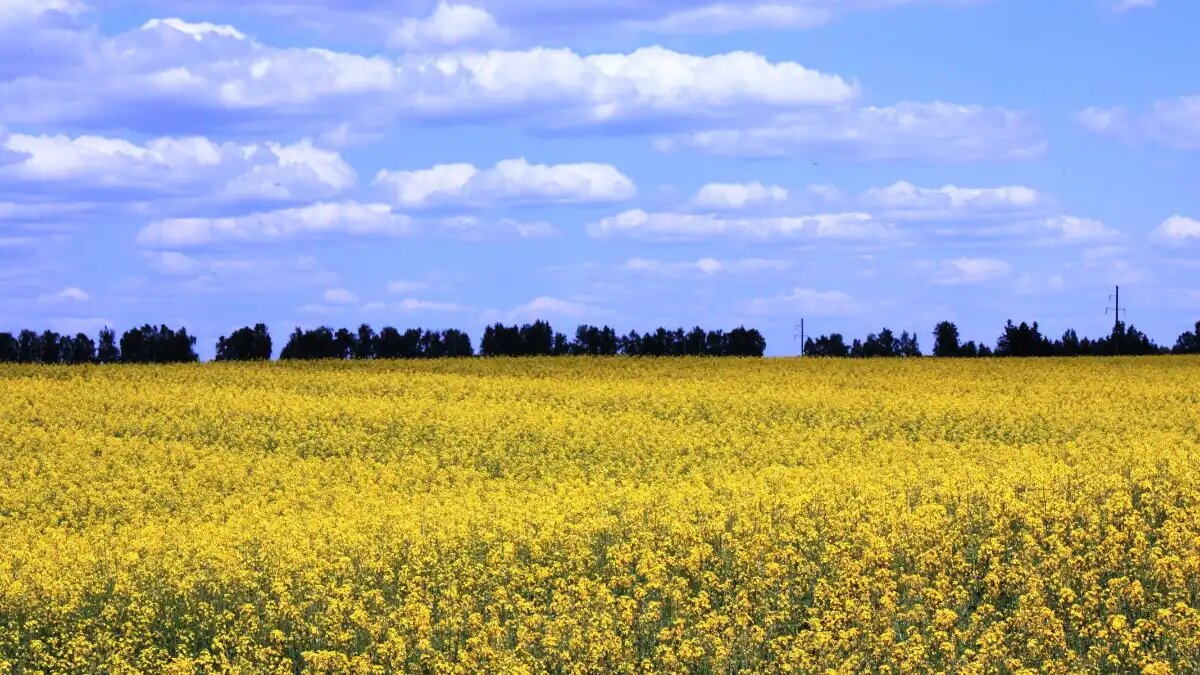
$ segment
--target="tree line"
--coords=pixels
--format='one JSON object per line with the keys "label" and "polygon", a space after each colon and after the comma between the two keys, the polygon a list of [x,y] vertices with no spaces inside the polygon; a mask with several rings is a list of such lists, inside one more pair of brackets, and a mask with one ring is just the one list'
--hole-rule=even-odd
{"label": "tree line", "polygon": [[[612,327],[578,326],[573,339],[553,329],[548,322],[540,320],[522,325],[493,324],[486,327],[480,342],[478,354],[484,357],[513,356],[617,355],[640,356],[763,356],[766,346],[765,340],[757,330],[740,327],[730,331],[706,331],[699,326],[686,333],[682,328],[670,330],[661,327],[652,332],[618,335]],[[306,331],[296,328],[281,353],[280,359],[347,359],[468,357],[476,354],[469,335],[456,329],[434,331],[417,328],[402,332],[387,326],[377,333],[365,323],[355,331],[322,327]],[[226,358],[263,358],[243,350]],[[219,342],[218,359],[223,357]]]}
{"label": "tree line", "polygon": [[686,331],[682,328],[671,330],[661,327],[654,331],[641,334],[633,331],[626,335],[620,335],[610,326],[579,325],[571,341],[562,333],[555,332],[547,321],[539,321],[522,326],[506,326],[498,323],[487,327],[482,338],[480,351],[482,356],[579,355],[606,356],[618,355],[635,356],[683,356],[760,357],[765,353],[766,341],[758,330],[739,327],[727,332],[720,330],[705,330],[698,326]]}
{"label": "tree line", "polygon": [[[1058,339],[1052,339],[1041,331],[1038,322],[1016,324],[1009,319],[993,347],[972,341],[963,342],[956,324],[948,321],[938,322],[933,332],[934,344],[931,356],[964,358],[989,357],[1110,356],[1117,355],[1200,354],[1200,322],[1196,323],[1193,331],[1181,334],[1172,348],[1158,345],[1144,333],[1133,326],[1118,321],[1109,335],[1096,339],[1080,338],[1074,329],[1068,329]],[[806,339],[803,349],[806,356],[852,358],[922,356],[916,335],[904,332],[898,337],[886,327],[879,334],[869,334],[865,340],[854,339],[849,345],[839,333]]]}
{"label": "tree line", "polygon": [[39,333],[31,330],[22,330],[18,334],[0,333],[0,362],[55,364],[114,363],[186,363],[200,360],[195,351],[196,338],[188,334],[186,327],[175,330],[163,325],[156,327],[148,324],[124,332],[118,342],[115,331],[104,327],[95,341],[81,331],[74,336],[64,335],[48,330]]}
{"label": "tree line", "polygon": [[[477,352],[481,356],[549,356],[580,355],[762,357],[767,344],[759,330],[739,327],[727,332],[720,330],[658,328],[652,332],[619,334],[610,326],[579,325],[572,338],[555,331],[546,320],[522,325],[494,324],[486,327]],[[0,332],[0,362],[56,364],[113,363],[184,363],[197,361],[196,340],[185,328],[145,325],[125,331],[118,339],[114,330],[104,327],[95,340],[83,333],[65,336],[52,331]],[[955,323],[940,321],[933,331],[932,357],[1017,357],[1200,354],[1200,321],[1191,331],[1181,334],[1172,348],[1161,346],[1133,326],[1118,322],[1110,334],[1097,339],[1081,338],[1070,328],[1054,340],[1042,332],[1037,322],[1016,324],[1009,319],[994,346],[963,340]],[[296,328],[281,351],[280,359],[419,359],[475,356],[476,351],[468,334],[459,330],[398,329],[388,326],[377,332],[365,323],[355,331],[322,326],[308,331]],[[806,356],[847,358],[912,357],[923,356],[916,333],[902,332],[898,335],[888,328],[848,343],[839,332],[807,339],[802,348]],[[270,360],[273,355],[273,342],[266,325],[260,323],[220,337],[216,344],[216,361]]]}
{"label": "tree line", "polygon": [[[689,331],[659,328],[652,332],[620,335],[610,326],[579,325],[572,340],[555,330],[545,321],[509,326],[499,323],[487,327],[480,343],[479,356],[544,356],[585,355],[762,357],[767,343],[758,330],[739,327],[728,332],[697,327]],[[182,363],[198,361],[196,338],[183,329],[147,325],[124,332],[118,342],[115,331],[105,327],[95,341],[82,332],[74,336],[24,330],[18,334],[0,333],[0,362],[55,364],[114,363]],[[356,330],[323,326],[308,330],[296,328],[280,352],[280,360],[351,359],[420,359],[476,356],[470,335],[458,329],[436,330],[413,328],[402,331],[388,325],[377,332],[365,323]],[[250,327],[244,327],[216,340],[215,361],[261,361],[271,359],[275,350],[267,325],[260,323]]]}

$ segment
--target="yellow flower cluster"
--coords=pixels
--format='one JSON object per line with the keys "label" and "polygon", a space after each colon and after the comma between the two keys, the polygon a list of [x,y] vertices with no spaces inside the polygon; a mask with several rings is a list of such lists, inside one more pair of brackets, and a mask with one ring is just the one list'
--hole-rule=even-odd
{"label": "yellow flower cluster", "polygon": [[477,672],[1200,673],[1200,358],[1150,359],[860,361],[561,359],[115,367],[0,366],[0,672],[473,673]]}

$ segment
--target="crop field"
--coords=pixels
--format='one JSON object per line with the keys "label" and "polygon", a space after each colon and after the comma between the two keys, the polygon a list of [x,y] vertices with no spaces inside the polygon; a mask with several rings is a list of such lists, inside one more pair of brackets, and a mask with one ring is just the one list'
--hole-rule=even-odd
{"label": "crop field", "polygon": [[263,672],[497,672],[1194,673],[1200,671],[1200,358],[1164,357],[1146,359],[944,360],[538,359],[290,364],[86,367],[0,366],[0,673]]}

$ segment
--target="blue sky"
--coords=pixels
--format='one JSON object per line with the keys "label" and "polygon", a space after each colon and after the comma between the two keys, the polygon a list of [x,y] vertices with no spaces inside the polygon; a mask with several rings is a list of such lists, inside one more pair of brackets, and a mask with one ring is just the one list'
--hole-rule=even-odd
{"label": "blue sky", "polygon": [[0,0],[0,331],[32,327],[75,332],[152,322],[188,326],[207,358],[218,335],[263,320],[281,342],[293,325],[460,327],[477,338],[486,322],[547,319],[565,333],[584,322],[645,330],[658,326],[759,327],[774,354],[794,353],[793,326],[805,317],[810,332],[918,331],[927,350],[934,322],[955,319],[965,338],[993,342],[1006,319],[1039,320],[1046,331],[1101,335],[1112,325],[1104,310],[1110,287],[1120,283],[1129,321],[1168,344],[1200,318],[1200,77],[1194,63],[1200,3],[1167,0],[771,0],[761,3],[510,0],[416,1]]}

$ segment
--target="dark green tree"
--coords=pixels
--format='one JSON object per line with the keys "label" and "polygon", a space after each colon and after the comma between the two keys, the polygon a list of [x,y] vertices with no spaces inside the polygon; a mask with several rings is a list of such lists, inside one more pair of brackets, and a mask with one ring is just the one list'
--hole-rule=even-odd
{"label": "dark green tree", "polygon": [[1178,354],[1200,354],[1200,320],[1195,325],[1194,331],[1181,334],[1177,340],[1172,352]]}
{"label": "dark green tree", "polygon": [[63,346],[62,337],[54,331],[46,330],[41,335],[39,339],[41,347],[41,353],[37,360],[41,363],[46,364],[57,364],[63,362]]}
{"label": "dark green tree", "polygon": [[445,355],[448,357],[469,357],[475,355],[470,336],[465,332],[455,329],[449,329],[443,332],[443,343],[445,346]]}
{"label": "dark green tree", "polygon": [[376,344],[377,337],[372,327],[365,323],[360,325],[357,332],[356,341],[354,349],[353,358],[360,359],[371,359],[376,357]]}
{"label": "dark green tree", "polygon": [[215,360],[220,361],[241,361],[270,360],[273,350],[271,337],[265,324],[259,323],[252,328],[244,327],[233,332],[228,338],[221,336],[217,342]]}
{"label": "dark green tree", "polygon": [[747,329],[743,325],[729,331],[727,355],[737,357],[762,357],[766,349],[766,341],[760,332],[756,329]]}
{"label": "dark green tree", "polygon": [[845,343],[844,338],[840,333],[833,333],[827,336],[822,335],[815,339],[807,337],[804,347],[805,356],[843,358],[850,356],[850,346]]}
{"label": "dark green tree", "polygon": [[94,362],[96,359],[96,346],[94,341],[90,337],[83,333],[79,333],[73,338],[64,338],[66,345],[63,354],[63,360],[68,363],[77,365]]}
{"label": "dark green tree", "polygon": [[298,327],[294,330],[279,357],[285,360],[310,360],[344,358],[339,350],[339,346],[336,344],[333,330],[325,325],[309,331],[305,331]]}
{"label": "dark green tree", "polygon": [[121,354],[117,343],[115,331],[105,326],[99,333],[99,342],[97,350],[97,362],[105,364],[119,363],[121,360]]}
{"label": "dark green tree", "polygon": [[937,324],[934,331],[935,342],[933,352],[933,357],[955,357],[962,356],[963,352],[958,328],[953,322],[944,321]]}
{"label": "dark green tree", "polygon": [[17,361],[21,363],[38,363],[41,359],[43,348],[41,342],[41,338],[36,332],[26,329],[20,332],[17,339],[18,343],[18,354]]}
{"label": "dark green tree", "polygon": [[17,362],[19,351],[17,338],[9,332],[0,333],[0,362]]}
{"label": "dark green tree", "polygon": [[1042,334],[1036,321],[1031,324],[1024,322],[1016,326],[1010,319],[1006,324],[1004,331],[997,341],[995,352],[996,356],[1025,357],[1037,357],[1054,355],[1054,347],[1047,337]]}

